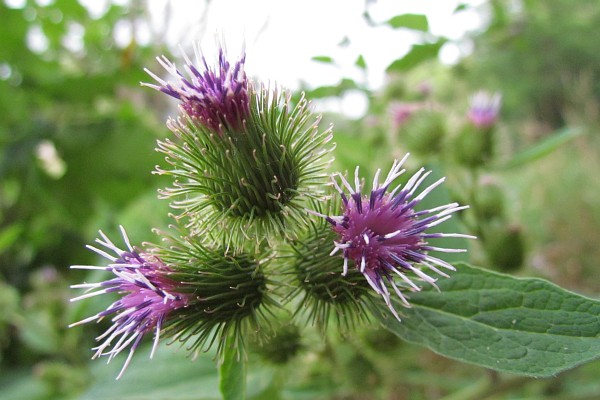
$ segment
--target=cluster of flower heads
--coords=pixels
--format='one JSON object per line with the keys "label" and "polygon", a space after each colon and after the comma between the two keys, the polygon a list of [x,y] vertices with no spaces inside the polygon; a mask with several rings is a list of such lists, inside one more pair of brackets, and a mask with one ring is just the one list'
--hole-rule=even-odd
{"label": "cluster of flower heads", "polygon": [[153,354],[161,334],[183,342],[193,340],[192,348],[205,347],[217,340],[221,349],[225,337],[233,333],[237,345],[243,346],[245,321],[250,321],[254,331],[260,330],[260,322],[268,319],[268,307],[281,305],[274,297],[273,287],[290,287],[290,283],[271,280],[265,264],[278,263],[277,250],[265,257],[263,252],[278,245],[289,246],[294,250],[287,256],[298,279],[292,297],[303,291],[304,304],[312,304],[309,320],[327,319],[330,311],[337,308],[337,320],[344,320],[344,313],[366,313],[363,300],[371,290],[382,297],[393,316],[401,320],[390,293],[395,292],[402,305],[409,306],[406,292],[421,290],[419,280],[435,286],[436,279],[420,268],[425,268],[445,277],[449,276],[440,269],[453,270],[452,266],[429,252],[460,252],[465,250],[436,247],[429,244],[430,239],[449,237],[473,238],[459,233],[432,233],[428,231],[466,207],[453,203],[418,211],[418,204],[444,180],[438,180],[416,194],[431,172],[420,169],[404,184],[390,190],[392,183],[405,171],[402,167],[408,156],[393,165],[386,179],[380,184],[378,169],[370,194],[364,194],[357,166],[353,187],[341,173],[331,176],[333,185],[339,193],[339,201],[325,200],[328,161],[323,158],[333,149],[325,146],[331,139],[331,130],[319,130],[319,116],[312,121],[305,98],[293,102],[289,93],[248,80],[244,71],[245,53],[232,65],[220,49],[217,67],[212,69],[196,47],[196,64],[187,57],[183,72],[164,56],[157,61],[176,79],[171,83],[146,70],[159,84],[144,84],[178,100],[181,114],[167,123],[173,136],[160,142],[157,150],[163,153],[170,168],[157,171],[173,178],[173,186],[161,192],[165,198],[174,198],[171,206],[184,210],[177,218],[187,218],[176,236],[161,234],[169,244],[140,250],[132,246],[122,227],[122,233],[127,249],[119,249],[103,232],[97,242],[116,255],[89,245],[91,250],[110,260],[108,266],[72,266],[78,269],[98,269],[110,272],[115,276],[107,281],[72,286],[92,291],[72,300],[115,292],[122,297],[104,310],[71,326],[112,317],[112,325],[96,339],[103,342],[95,349],[94,358],[108,355],[109,361],[129,346],[129,354],[119,376],[123,373],[145,334],[154,332]]}

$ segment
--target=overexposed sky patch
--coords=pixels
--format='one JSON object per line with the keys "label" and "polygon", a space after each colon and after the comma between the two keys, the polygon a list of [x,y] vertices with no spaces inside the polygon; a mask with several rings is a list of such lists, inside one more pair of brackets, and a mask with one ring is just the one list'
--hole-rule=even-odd
{"label": "overexposed sky patch", "polygon": [[[479,29],[483,23],[479,14],[473,10],[453,13],[459,4],[466,3],[477,7],[485,0],[380,0],[369,3],[369,12],[376,26],[371,26],[363,17],[366,0],[305,0],[301,1],[263,0],[222,0],[206,2],[190,0],[158,0],[150,3],[152,27],[173,50],[173,56],[179,57],[181,52],[176,45],[180,45],[189,50],[193,41],[200,41],[202,50],[209,60],[215,55],[217,38],[225,42],[231,58],[237,57],[244,45],[247,53],[246,70],[249,75],[267,81],[275,82],[289,88],[297,89],[302,81],[310,87],[337,84],[341,78],[348,77],[364,82],[373,89],[381,87],[386,79],[385,70],[388,65],[408,52],[412,44],[423,41],[423,34],[405,29],[393,29],[382,23],[396,15],[407,13],[427,14],[432,34],[458,40],[468,31]],[[350,93],[344,98],[321,103],[327,109],[358,117],[366,110],[367,100],[358,93]],[[452,65],[465,54],[465,48],[449,42],[441,51],[441,61]],[[368,68],[366,74],[353,65],[360,54],[365,58]],[[312,61],[313,56],[331,56],[336,64],[328,65]]]}
{"label": "overexposed sky patch", "polygon": [[[421,36],[408,30],[395,30],[383,25],[372,27],[362,16],[365,9],[365,0],[326,1],[322,0],[285,1],[279,0],[225,0],[211,1],[207,7],[205,2],[190,0],[164,1],[149,2],[154,26],[164,28],[164,39],[171,45],[180,44],[188,49],[193,41],[200,40],[203,51],[208,57],[215,50],[215,36],[223,37],[232,56],[237,56],[243,43],[247,52],[247,70],[250,75],[277,82],[288,87],[297,88],[300,81],[308,82],[310,86],[334,84],[345,76],[355,77],[360,72],[353,65],[359,55],[363,55],[368,65],[368,84],[375,88],[381,86],[385,79],[384,70],[394,60],[404,55]],[[422,13],[428,16],[432,34],[458,40],[465,32],[480,27],[482,23],[477,13],[468,10],[453,15],[454,9],[462,2],[458,0],[378,0],[368,7],[374,21],[383,22],[395,15],[406,13]],[[316,63],[310,59],[318,55],[332,56],[337,63],[333,66]],[[442,53],[447,63],[455,62],[460,55],[460,48]],[[481,4],[484,0],[470,0],[469,4]],[[338,45],[346,39],[347,46]]]}

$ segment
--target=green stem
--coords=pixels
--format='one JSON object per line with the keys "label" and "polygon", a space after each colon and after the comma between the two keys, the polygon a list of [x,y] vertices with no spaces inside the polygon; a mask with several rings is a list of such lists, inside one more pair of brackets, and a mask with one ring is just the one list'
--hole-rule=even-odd
{"label": "green stem", "polygon": [[223,351],[223,361],[219,368],[220,378],[220,382],[219,387],[224,400],[246,400],[246,361],[243,357],[242,352],[237,347],[237,343],[231,334],[226,339]]}

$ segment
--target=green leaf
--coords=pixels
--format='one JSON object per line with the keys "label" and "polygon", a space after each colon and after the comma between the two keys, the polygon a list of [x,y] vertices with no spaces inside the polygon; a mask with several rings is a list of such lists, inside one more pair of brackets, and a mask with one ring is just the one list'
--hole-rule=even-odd
{"label": "green leaf", "polygon": [[469,4],[463,3],[461,3],[454,9],[453,14],[455,14],[468,9],[471,7]]}
{"label": "green leaf", "polygon": [[367,69],[367,65],[365,60],[362,54],[361,55],[360,54],[355,62],[355,66],[363,70],[365,70]]}
{"label": "green leaf", "polygon": [[7,249],[15,243],[19,238],[25,227],[20,223],[15,223],[4,228],[0,230],[0,253]]}
{"label": "green leaf", "polygon": [[390,26],[395,29],[404,28],[426,32],[427,32],[429,28],[427,16],[420,14],[401,14],[393,17],[386,22]]}
{"label": "green leaf", "polygon": [[[164,345],[159,346],[153,359],[149,359],[151,346],[145,346],[136,351],[129,366],[119,381],[115,380],[128,354],[120,354],[107,365],[105,360],[95,360],[91,362],[94,382],[88,390],[80,399],[85,400],[108,399],[130,400],[151,399],[188,400],[218,400],[223,398],[219,390],[219,381],[218,370],[215,364],[215,354],[214,349],[200,355],[193,361],[186,350],[175,344],[170,346]],[[260,365],[253,365],[248,374],[248,397],[253,398],[266,390],[272,383],[273,369]],[[128,353],[127,349],[122,353]]]}
{"label": "green leaf", "polygon": [[224,350],[224,359],[222,364],[220,367],[220,390],[224,400],[242,400],[246,399],[246,392],[245,388],[246,382],[246,363],[239,354],[238,349],[231,345],[228,344],[232,343],[228,341]]}
{"label": "green leaf", "polygon": [[433,43],[417,44],[413,45],[410,51],[403,57],[392,62],[386,69],[387,72],[395,72],[406,71],[411,69],[425,61],[436,58],[441,47],[446,43],[446,39],[443,38]]}
{"label": "green leaf", "polygon": [[321,86],[311,90],[307,92],[308,97],[312,99],[324,98],[329,97],[339,97],[345,92],[350,90],[359,89],[359,87],[354,80],[347,78],[343,78],[337,85],[329,86]]}
{"label": "green leaf", "polygon": [[330,64],[334,63],[334,61],[332,57],[328,56],[315,56],[310,59],[313,61]]}
{"label": "green leaf", "polygon": [[441,279],[438,283],[441,292],[427,288],[410,296],[412,307],[403,309],[398,301],[395,306],[403,315],[402,322],[375,312],[385,327],[407,341],[425,346],[443,356],[497,370],[525,376],[548,377],[600,357],[600,302],[572,293],[544,280],[532,278],[518,278],[469,266],[465,264],[457,264],[457,270],[450,279]]}
{"label": "green leaf", "polygon": [[567,127],[557,131],[553,134],[542,140],[531,148],[524,151],[516,155],[509,161],[500,167],[503,169],[509,169],[522,166],[537,160],[551,153],[562,145],[583,134],[584,130],[578,127]]}

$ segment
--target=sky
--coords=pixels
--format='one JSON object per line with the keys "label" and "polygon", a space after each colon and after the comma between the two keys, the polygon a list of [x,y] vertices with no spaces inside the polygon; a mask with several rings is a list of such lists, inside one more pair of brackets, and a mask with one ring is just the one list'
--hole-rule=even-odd
{"label": "sky", "polygon": [[[372,73],[369,77],[369,84],[376,88],[383,83],[384,77],[382,72],[389,63],[406,53],[419,36],[407,30],[395,30],[383,25],[370,27],[362,16],[365,9],[365,0],[304,0],[300,1],[280,0],[212,0],[207,10],[203,1],[188,0],[171,1],[170,20],[177,23],[167,23],[166,40],[171,44],[177,43],[187,46],[194,40],[200,40],[203,53],[210,54],[215,45],[215,36],[224,37],[229,50],[233,55],[240,50],[242,43],[246,45],[248,70],[263,78],[267,76],[286,86],[296,88],[300,79],[315,85],[331,84],[339,80],[340,71],[335,68],[325,68],[310,59],[315,56],[322,55],[332,56],[337,62],[337,67],[350,74],[345,67],[353,65],[358,55],[362,53]],[[421,13],[428,16],[432,33],[458,40],[467,31],[476,29],[481,26],[480,16],[472,10],[452,15],[460,0],[380,0],[370,2],[369,11],[374,21],[383,22],[395,15],[406,13]],[[165,1],[151,1],[151,9],[155,26],[165,26]],[[444,62],[451,63],[456,61],[460,55],[456,46],[445,46],[441,56]],[[348,44],[344,48],[338,45],[345,39]],[[467,3],[478,4],[483,2],[474,0]]]}
{"label": "sky", "polygon": [[[181,60],[181,47],[190,53],[194,42],[198,42],[207,60],[214,59],[218,42],[225,43],[230,59],[237,59],[244,47],[246,52],[246,72],[251,77],[278,84],[291,89],[298,89],[303,84],[312,88],[325,85],[334,85],[345,77],[365,82],[372,90],[384,86],[386,78],[385,69],[394,60],[400,58],[409,51],[411,45],[424,39],[422,34],[405,29],[392,29],[384,23],[393,16],[408,13],[424,14],[428,17],[431,34],[451,39],[441,50],[440,59],[443,63],[452,64],[471,51],[468,41],[458,41],[468,32],[482,28],[481,14],[475,10],[486,0],[234,0],[150,0],[141,3],[149,10],[150,24],[136,23],[134,27],[130,21],[123,21],[114,28],[115,40],[123,46],[129,45],[132,34],[141,43],[157,40],[166,42],[172,50],[172,54],[164,54],[174,61]],[[367,100],[359,93],[349,93],[344,98],[320,104],[326,109],[357,117],[365,111]],[[101,16],[111,3],[130,4],[131,0],[78,0],[89,9],[92,16]],[[83,27],[73,26],[66,43],[73,47],[82,46]],[[30,47],[44,49],[43,36],[33,29],[30,36]],[[330,56],[336,61],[332,64],[322,64],[311,59],[316,56]],[[359,54],[363,56],[367,66],[366,74],[354,65]],[[456,7],[463,2],[472,7],[455,14]],[[375,25],[370,25],[363,16],[366,6]],[[25,0],[4,0],[16,7]],[[35,0],[40,4],[46,4],[55,0]],[[150,65],[150,70],[160,70],[157,66]]]}

